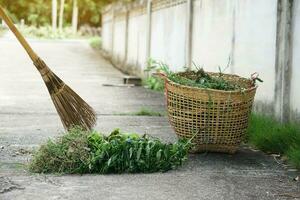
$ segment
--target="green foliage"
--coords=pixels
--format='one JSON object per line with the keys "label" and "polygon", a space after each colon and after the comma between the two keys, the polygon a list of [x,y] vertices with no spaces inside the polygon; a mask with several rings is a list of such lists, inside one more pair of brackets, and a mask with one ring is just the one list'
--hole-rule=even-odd
{"label": "green foliage", "polygon": [[19,21],[22,19],[24,19],[26,23],[37,26],[48,24],[51,22],[51,1],[35,0],[13,0],[15,1],[7,0],[0,0],[0,4],[4,6],[9,13],[12,18],[15,22]]}
{"label": "green foliage", "polygon": [[239,85],[239,84],[226,81],[223,77],[223,74],[220,70],[219,76],[211,76],[202,69],[204,68],[197,68],[197,70],[193,71],[186,71],[186,73],[179,74],[177,73],[172,72],[166,64],[152,60],[149,60],[148,65],[147,71],[151,71],[155,70],[157,71],[161,71],[172,81],[179,84],[193,87],[204,88],[214,89],[221,90],[229,91],[236,90],[241,90],[246,89]]}
{"label": "green foliage", "polygon": [[264,151],[278,153],[284,153],[288,151],[292,147],[300,147],[300,130],[299,126],[292,124],[281,124],[274,119],[270,117],[261,115],[251,115],[248,131],[249,137],[250,142]]}
{"label": "green foliage", "polygon": [[[164,91],[165,85],[164,80],[159,77],[150,76],[143,80],[143,85],[147,88],[152,89],[150,90],[161,91],[159,92]],[[155,70],[157,71],[160,70],[154,67],[154,63],[155,61],[151,59],[149,59],[147,63],[147,69],[144,71],[149,72]]]}
{"label": "green foliage", "polygon": [[[0,5],[3,5],[8,11],[15,22],[19,22],[21,19],[25,19],[25,23],[36,26],[43,26],[51,23],[52,0],[43,0],[0,0]],[[101,11],[103,7],[112,2],[121,1],[119,0],[78,0],[79,14],[79,25],[88,24],[94,26],[99,26],[101,23]],[[73,1],[69,0],[70,1],[65,1],[64,10],[65,10],[64,15],[65,22],[71,22],[72,17]],[[58,12],[59,10],[59,0],[57,0],[58,4]],[[122,2],[127,2],[126,0]]]}
{"label": "green foliage", "polygon": [[291,148],[286,152],[286,156],[288,157],[290,163],[297,168],[300,169],[300,148]]}
{"label": "green foliage", "polygon": [[29,169],[33,172],[46,173],[99,173],[103,174],[110,173],[137,173],[142,172],[147,173],[161,171],[166,171],[180,166],[187,158],[188,150],[191,145],[190,141],[184,140],[180,140],[173,144],[167,144],[162,142],[158,139],[147,135],[141,136],[134,134],[121,133],[117,128],[108,136],[95,132],[85,132],[78,128],[73,128],[66,134],[54,141],[50,140],[45,144],[41,146],[32,159]]}
{"label": "green foliage", "polygon": [[152,90],[159,91],[164,91],[164,80],[160,79],[162,78],[154,77],[151,76],[145,79],[143,84],[144,84],[146,88],[148,88]]}
{"label": "green foliage", "polygon": [[52,26],[45,25],[47,26],[42,26],[38,28],[34,26],[28,26],[20,27],[20,31],[27,37],[31,38],[48,39],[64,39],[69,38],[67,39],[74,38],[78,38],[83,37],[78,34],[75,34],[73,33],[71,28],[69,27],[64,27],[62,31],[58,31],[54,32],[51,27]]}
{"label": "green foliage", "polygon": [[295,155],[300,151],[300,126],[293,124],[281,124],[274,119],[270,117],[261,115],[256,115],[252,114],[250,120],[248,130],[247,129],[249,143],[255,146],[263,151],[271,153],[278,153],[287,156],[290,161],[297,167],[300,167],[299,162],[300,164],[300,156]]}
{"label": "green foliage", "polygon": [[150,172],[165,171],[173,169],[182,164],[182,163],[186,158],[188,147],[187,141],[181,140],[174,144],[164,144],[159,140],[146,135],[141,137],[136,134],[120,134],[118,129],[111,133],[108,137],[104,137],[98,134],[93,134],[89,136],[89,140],[92,154],[91,165],[91,171],[102,173],[141,172]]}
{"label": "green foliage", "polygon": [[89,43],[90,45],[93,49],[100,50],[101,48],[101,37],[93,37],[89,39]]}

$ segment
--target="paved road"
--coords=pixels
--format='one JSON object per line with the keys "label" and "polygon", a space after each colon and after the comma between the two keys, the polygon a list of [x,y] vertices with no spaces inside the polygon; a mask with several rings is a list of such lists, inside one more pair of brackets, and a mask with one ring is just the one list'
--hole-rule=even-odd
{"label": "paved road", "polygon": [[[95,199],[155,199],[159,200],[172,199],[176,200],[189,199],[292,199],[288,196],[300,195],[300,184],[292,180],[297,172],[289,172],[281,167],[270,157],[243,147],[235,156],[211,153],[207,154],[192,155],[186,165],[176,170],[165,173],[126,175],[77,175],[67,176],[30,174],[25,167],[31,155],[26,154],[26,150],[31,150],[50,138],[60,135],[63,129],[46,89],[39,75],[22,49],[11,36],[0,39],[0,183],[0,200],[27,200],[68,199],[72,200]],[[118,116],[119,113],[136,112],[142,107],[146,107],[159,111],[164,110],[164,102],[162,94],[149,91],[141,87],[126,88],[122,87],[103,87],[102,83],[121,83],[123,75],[102,58],[98,52],[94,51],[83,41],[34,41],[30,41],[34,48],[57,74],[86,100],[90,105],[94,107],[98,115],[98,130],[106,132],[118,127],[123,130],[144,133],[146,132],[159,137],[167,141],[172,141],[176,139],[165,117]]]}

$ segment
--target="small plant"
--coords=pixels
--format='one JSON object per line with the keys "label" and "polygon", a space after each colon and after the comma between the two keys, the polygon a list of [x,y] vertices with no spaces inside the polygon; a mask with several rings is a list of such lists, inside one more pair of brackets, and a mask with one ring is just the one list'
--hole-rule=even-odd
{"label": "small plant", "polygon": [[248,135],[248,142],[259,149],[268,153],[275,153],[285,155],[288,159],[295,167],[300,168],[300,129],[298,125],[292,124],[281,124],[274,119],[270,117],[256,114],[252,114],[250,119],[249,126],[247,131]]}
{"label": "small plant", "polygon": [[[165,87],[164,80],[159,77],[149,76],[143,82],[146,88],[157,91],[161,92],[162,91],[163,91]],[[151,59],[149,59],[147,63],[147,67],[145,71],[145,72],[149,72],[154,70],[158,71],[160,69],[155,68],[154,65],[155,61]]]}
{"label": "small plant", "polygon": [[180,140],[173,144],[167,144],[162,142],[158,139],[147,135],[140,136],[135,134],[120,133],[119,129],[115,130],[108,136],[95,132],[87,132],[83,131],[79,128],[73,128],[66,134],[54,141],[50,140],[45,144],[41,146],[34,156],[30,164],[29,168],[32,172],[45,173],[99,173],[103,174],[110,173],[137,173],[142,172],[146,173],[162,171],[163,172],[180,166],[187,158],[188,150],[191,145],[191,140]]}
{"label": "small plant", "polygon": [[102,49],[101,48],[101,38],[99,37],[93,37],[89,39],[89,43],[92,48],[98,50]]}
{"label": "small plant", "polygon": [[164,80],[160,79],[162,78],[154,77],[151,76],[147,78],[144,81],[144,83],[145,87],[151,89],[151,90],[160,91],[160,92],[164,90]]}

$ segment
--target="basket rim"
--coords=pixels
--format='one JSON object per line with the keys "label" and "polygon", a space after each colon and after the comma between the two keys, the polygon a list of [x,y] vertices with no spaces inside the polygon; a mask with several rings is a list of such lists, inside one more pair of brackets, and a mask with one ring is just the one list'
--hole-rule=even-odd
{"label": "basket rim", "polygon": [[[209,88],[203,88],[195,87],[184,85],[179,84],[171,80],[167,77],[165,77],[165,81],[174,85],[178,87],[186,88],[187,89],[198,90],[202,90],[216,92],[220,93],[233,94],[237,94],[243,92],[249,92],[257,89],[258,87],[257,83],[255,86],[246,89],[242,91],[240,90],[229,90],[229,91],[213,89]],[[235,74],[223,74],[223,75],[235,77],[246,80],[248,80],[248,79]],[[217,74],[219,73],[213,72],[209,72],[208,73],[213,74]],[[176,74],[181,73],[183,72],[179,72]]]}

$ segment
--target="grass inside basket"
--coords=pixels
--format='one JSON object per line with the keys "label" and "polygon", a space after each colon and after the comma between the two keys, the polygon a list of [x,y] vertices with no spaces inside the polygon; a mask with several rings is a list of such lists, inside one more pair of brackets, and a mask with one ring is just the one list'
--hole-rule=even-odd
{"label": "grass inside basket", "polygon": [[172,72],[166,64],[152,60],[149,60],[148,65],[147,71],[152,71],[154,70],[163,72],[167,77],[170,80],[178,84],[193,87],[211,89],[227,91],[243,91],[250,88],[255,86],[255,82],[258,81],[262,82],[262,80],[257,77],[254,77],[251,79],[242,78],[237,76],[231,75],[224,74],[222,70],[218,73],[211,73],[205,72],[203,68],[200,68],[196,66],[196,70],[187,70],[183,72],[176,73]]}

